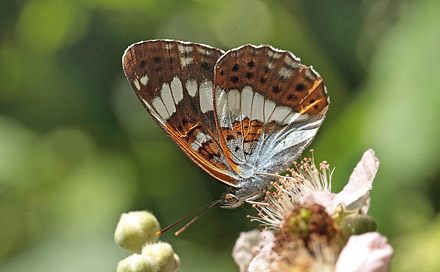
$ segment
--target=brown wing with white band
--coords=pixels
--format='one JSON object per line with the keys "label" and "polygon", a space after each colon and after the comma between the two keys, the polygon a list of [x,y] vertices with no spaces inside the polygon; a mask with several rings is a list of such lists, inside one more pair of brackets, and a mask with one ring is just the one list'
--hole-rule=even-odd
{"label": "brown wing with white band", "polygon": [[188,157],[204,170],[220,181],[230,186],[237,186],[239,177],[230,166],[220,145],[214,116],[213,95],[213,70],[217,61],[224,52],[216,48],[200,44],[169,40],[153,40],[133,44],[125,52],[123,58],[123,66],[125,74],[134,91],[144,106],[153,118],[170,137],[185,153]]}

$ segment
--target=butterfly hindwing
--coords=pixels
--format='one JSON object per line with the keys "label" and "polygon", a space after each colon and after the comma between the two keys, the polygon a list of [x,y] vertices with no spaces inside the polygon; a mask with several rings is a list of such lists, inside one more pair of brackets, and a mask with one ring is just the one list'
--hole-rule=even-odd
{"label": "butterfly hindwing", "polygon": [[215,112],[221,145],[228,161],[232,168],[243,177],[249,177],[259,172],[273,172],[281,170],[292,162],[312,140],[325,116],[329,103],[327,94],[322,79],[311,67],[307,67],[301,64],[299,59],[289,52],[275,49],[269,46],[260,46],[246,45],[226,52],[217,62],[214,73],[214,90]]}
{"label": "butterfly hindwing", "polygon": [[144,106],[153,118],[178,146],[184,151],[186,155],[204,170],[219,180],[230,186],[236,186],[238,176],[230,167],[220,146],[213,109],[213,68],[216,62],[224,52],[219,49],[205,45],[169,40],[153,40],[134,44],[127,49],[123,57],[123,65],[125,74],[133,89]]}

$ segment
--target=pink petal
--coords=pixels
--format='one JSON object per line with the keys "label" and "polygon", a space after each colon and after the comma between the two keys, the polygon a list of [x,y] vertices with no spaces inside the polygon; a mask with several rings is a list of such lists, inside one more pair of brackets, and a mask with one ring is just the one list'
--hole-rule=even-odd
{"label": "pink petal", "polygon": [[332,215],[334,211],[339,203],[338,200],[337,195],[332,193],[321,191],[314,191],[316,192],[311,192],[304,196],[301,200],[301,205],[304,206],[310,206],[314,204],[318,204],[324,207],[329,215]]}
{"label": "pink petal", "polygon": [[275,271],[277,270],[273,270],[274,266],[276,265],[274,261],[276,259],[277,255],[272,249],[275,244],[273,243],[275,242],[271,242],[269,243],[263,247],[259,254],[250,262],[249,267],[249,272],[260,272]]}
{"label": "pink petal", "polygon": [[341,192],[337,194],[340,203],[345,206],[349,206],[348,209],[354,209],[359,208],[365,213],[368,211],[370,199],[369,196],[369,192],[372,188],[372,184],[375,176],[377,172],[379,165],[379,160],[376,158],[373,150],[369,149],[364,153],[362,158],[353,171],[351,175],[348,183]]}
{"label": "pink petal", "polygon": [[236,242],[233,249],[232,255],[235,261],[239,267],[241,272],[248,271],[248,266],[251,261],[261,250],[265,245],[273,241],[274,237],[273,233],[269,231],[252,230],[254,231],[242,232]]}
{"label": "pink petal", "polygon": [[336,266],[336,272],[344,272],[348,271],[353,272],[385,272],[389,270],[389,263],[393,253],[392,247],[387,243],[387,239],[376,232],[372,232],[359,235],[352,235],[340,254]]}

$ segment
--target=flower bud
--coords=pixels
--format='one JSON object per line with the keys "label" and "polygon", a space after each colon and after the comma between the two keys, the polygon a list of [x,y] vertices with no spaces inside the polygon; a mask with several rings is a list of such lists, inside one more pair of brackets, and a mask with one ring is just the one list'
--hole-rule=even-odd
{"label": "flower bud", "polygon": [[174,255],[174,266],[172,271],[177,271],[180,267],[180,258],[175,252]]}
{"label": "flower bud", "polygon": [[177,254],[175,254],[171,245],[167,243],[163,242],[159,242],[152,244],[146,244],[142,250],[142,255],[152,257],[156,261],[157,267],[159,272],[172,272],[176,271],[180,266],[180,259]]}
{"label": "flower bud", "polygon": [[134,254],[130,256],[123,260],[118,263],[117,272],[154,272],[158,271],[158,265],[156,261],[153,257],[149,256],[142,255],[136,254]]}
{"label": "flower bud", "polygon": [[116,243],[121,247],[131,252],[136,253],[140,253],[144,244],[154,242],[158,241],[158,236],[156,234],[160,229],[159,223],[153,214],[146,211],[136,211],[134,212],[126,213],[122,214],[117,226],[114,237]]}
{"label": "flower bud", "polygon": [[353,214],[351,215],[346,216],[340,221],[340,226],[343,230],[346,238],[348,239],[351,235],[357,235],[369,232],[373,232],[377,230],[377,225],[376,220],[372,217],[368,215],[357,214]]}

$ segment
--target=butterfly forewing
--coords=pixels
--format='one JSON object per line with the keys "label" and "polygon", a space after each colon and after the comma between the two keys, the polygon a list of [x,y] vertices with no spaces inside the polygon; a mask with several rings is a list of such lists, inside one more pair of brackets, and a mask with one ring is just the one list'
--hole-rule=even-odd
{"label": "butterfly forewing", "polygon": [[327,94],[322,79],[312,68],[302,65],[299,59],[289,52],[275,49],[269,46],[259,46],[248,45],[228,51],[220,58],[215,66],[214,83],[214,89],[215,112],[222,148],[232,168],[243,177],[249,177],[260,172],[273,172],[281,170],[292,162],[312,140],[325,116],[329,103]]}
{"label": "butterfly forewing", "polygon": [[192,160],[204,170],[219,180],[231,186],[237,186],[237,175],[230,167],[224,155],[220,145],[214,116],[213,97],[213,67],[224,51],[208,46],[199,44],[168,40],[154,40],[134,44],[127,49],[123,57],[123,65],[126,76],[136,94],[147,110],[161,127],[185,153]]}

